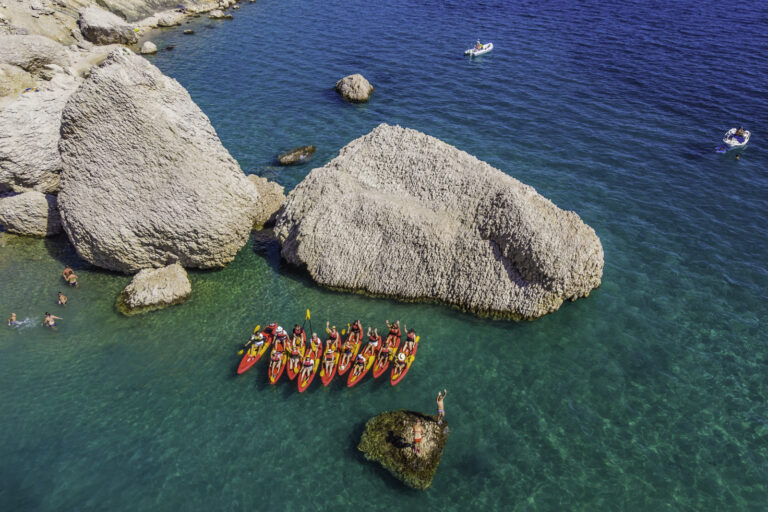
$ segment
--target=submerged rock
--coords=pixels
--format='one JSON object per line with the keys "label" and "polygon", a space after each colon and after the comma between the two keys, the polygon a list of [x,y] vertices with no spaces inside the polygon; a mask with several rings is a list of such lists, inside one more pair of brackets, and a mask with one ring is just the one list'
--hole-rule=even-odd
{"label": "submerged rock", "polygon": [[183,32],[183,34],[187,35],[191,35],[195,33],[196,32],[192,29],[185,29]]}
{"label": "submerged rock", "polygon": [[139,271],[118,298],[117,305],[118,310],[127,315],[133,315],[159,309],[185,301],[191,295],[191,285],[186,272],[180,264],[173,264],[162,268],[154,269],[146,269]]}
{"label": "submerged rock", "polygon": [[[393,475],[407,485],[415,489],[422,490],[429,488],[439,465],[448,436],[447,421],[439,426],[433,417],[410,411],[402,410],[381,413],[368,421],[357,449],[365,454],[366,459],[379,463]],[[419,447],[420,453],[414,451],[412,428],[420,418],[425,430]]]}
{"label": "submerged rock", "polygon": [[354,74],[343,78],[335,84],[335,89],[345,100],[353,102],[367,102],[374,91],[374,87],[360,74]]}
{"label": "submerged rock", "polygon": [[603,266],[603,250],[596,233],[573,212],[564,211],[526,185],[470,155],[435,138],[410,129],[382,124],[369,134],[349,143],[328,165],[314,170],[292,191],[277,218],[275,231],[282,245],[281,255],[291,263],[305,267],[316,282],[337,289],[347,289],[407,300],[436,300],[481,314],[532,319],[557,310],[564,301],[586,296],[600,284]]}
{"label": "submerged rock", "polygon": [[277,212],[284,202],[286,197],[282,186],[265,178],[254,175],[249,175],[248,178],[254,185],[258,191],[259,197],[258,210],[254,222],[254,229],[260,229],[266,225],[273,223]]}
{"label": "submerged rock", "polygon": [[80,11],[80,16],[78,24],[80,31],[87,40],[93,43],[101,45],[112,44],[134,44],[137,40],[137,36],[132,27],[126,23],[124,19],[110,12],[98,7],[88,7]]}
{"label": "submerged rock", "polygon": [[312,145],[309,145],[293,149],[278,156],[278,160],[281,165],[290,165],[307,161],[316,151],[316,147]]}
{"label": "submerged rock", "polygon": [[42,194],[36,191],[23,192],[25,193],[0,198],[0,223],[9,232],[22,235],[41,237],[56,235],[61,232],[61,222],[57,207],[57,201],[55,196]]}
{"label": "submerged rock", "polygon": [[150,41],[145,41],[141,47],[140,52],[142,55],[149,54],[154,54],[158,52],[158,48],[157,47],[154,43]]}
{"label": "submerged rock", "polygon": [[92,69],[90,76],[70,98],[63,112],[60,149],[63,167],[59,204],[65,230],[77,251],[84,259],[100,267],[128,273],[178,262],[185,267],[214,268],[226,265],[247,241],[258,210],[259,197],[256,189],[221,143],[209,121],[178,82],[164,75],[148,61],[124,47],[113,51],[101,65]]}

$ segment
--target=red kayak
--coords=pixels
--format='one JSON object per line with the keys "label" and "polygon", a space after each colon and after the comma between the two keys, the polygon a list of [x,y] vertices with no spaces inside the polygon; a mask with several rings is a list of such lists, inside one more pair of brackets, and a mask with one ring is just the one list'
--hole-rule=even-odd
{"label": "red kayak", "polygon": [[420,337],[416,335],[412,352],[405,347],[398,354],[395,360],[399,360],[399,354],[405,354],[405,366],[398,366],[397,362],[393,367],[391,374],[391,385],[394,386],[398,384],[402,380],[409,370],[415,358],[419,343]]}
{"label": "red kayak", "polygon": [[[361,343],[362,333],[358,333],[354,340],[352,340],[352,350],[351,357],[344,366],[341,362],[341,356],[340,358],[337,372],[339,376],[343,376],[350,368],[354,362],[356,356],[359,350]],[[347,342],[349,342],[351,337],[354,334],[350,332],[347,338]],[[342,347],[342,354],[343,352],[343,345]]]}
{"label": "red kayak", "polygon": [[295,367],[292,364],[291,357],[293,354],[293,350],[289,346],[288,353],[288,359],[286,371],[287,375],[290,380],[294,379],[298,373],[305,350],[306,333],[302,332],[301,340],[300,338],[294,336],[292,344],[296,344],[298,341],[298,360]]}
{"label": "red kayak", "polygon": [[374,378],[377,378],[383,374],[389,367],[390,362],[396,354],[401,342],[401,338],[390,335],[385,343],[389,346],[389,354],[385,357],[380,349],[374,365],[372,374]]}
{"label": "red kayak", "polygon": [[363,379],[373,365],[375,361],[378,350],[381,346],[381,336],[378,336],[378,346],[374,348],[368,343],[361,354],[365,359],[365,365],[362,371],[356,374],[354,367],[356,363],[351,364],[353,368],[348,377],[347,387],[353,387]]}
{"label": "red kayak", "polygon": [[[333,364],[331,372],[326,372],[326,359],[328,356],[328,349],[326,349],[326,353],[322,359],[320,372],[321,380],[324,386],[327,386],[332,380],[336,374],[339,360],[340,356],[339,352],[338,347],[335,347],[332,352],[333,356]],[[326,343],[328,347],[329,346],[327,341]]]}
{"label": "red kayak", "polygon": [[[270,359],[269,380],[270,384],[273,385],[277,382],[282,375],[286,367],[287,355],[285,349],[280,342],[276,342],[274,347],[273,347]],[[272,362],[279,357],[279,365],[275,368],[272,367]]]}
{"label": "red kayak", "polygon": [[272,323],[266,327],[261,332],[265,339],[264,342],[258,350],[255,345],[251,345],[241,360],[237,370],[237,374],[242,374],[251,368],[267,351],[272,342],[277,323]]}
{"label": "red kayak", "polygon": [[315,376],[321,363],[323,351],[323,345],[320,341],[316,349],[311,349],[304,359],[305,362],[309,360],[313,364],[311,372],[308,377],[303,378],[300,376],[298,380],[298,389],[299,393],[304,392],[309,387]]}

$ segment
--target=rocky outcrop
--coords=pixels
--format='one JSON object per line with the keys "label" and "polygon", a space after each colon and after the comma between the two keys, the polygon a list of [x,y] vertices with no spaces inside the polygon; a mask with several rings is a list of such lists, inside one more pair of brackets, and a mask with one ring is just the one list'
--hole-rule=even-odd
{"label": "rocky outcrop", "polygon": [[125,22],[125,20],[110,12],[97,7],[87,7],[80,12],[79,27],[84,37],[90,42],[101,45],[110,44],[134,44],[137,40],[137,36],[132,27]]}
{"label": "rocky outcrop", "polygon": [[305,162],[312,157],[312,156],[316,151],[316,147],[312,145],[309,145],[293,149],[278,156],[278,162],[282,165],[291,165]]}
{"label": "rocky outcrop", "polygon": [[212,19],[231,19],[233,18],[232,14],[227,13],[221,10],[214,10],[209,13],[209,18]]}
{"label": "rocky outcrop", "polygon": [[173,264],[162,268],[154,269],[146,269],[139,271],[118,298],[117,309],[127,315],[133,315],[159,309],[185,301],[191,295],[191,285],[186,272],[180,264]]}
{"label": "rocky outcrop", "polygon": [[0,65],[14,66],[32,74],[36,73],[49,64],[54,64],[64,67],[69,66],[69,59],[65,50],[61,45],[45,37],[37,35],[5,35],[0,37]]}
{"label": "rocky outcrop", "polygon": [[61,223],[57,207],[56,196],[46,195],[36,191],[30,191],[24,193],[0,198],[0,225],[4,226],[6,231],[22,235],[42,237],[55,235],[61,232]]}
{"label": "rocky outcrop", "polygon": [[143,55],[150,54],[154,54],[158,52],[158,49],[156,45],[150,41],[145,41],[141,47],[140,52]]}
{"label": "rocky outcrop", "polygon": [[335,84],[335,90],[346,100],[352,102],[367,102],[375,88],[360,74],[354,74],[343,78]]}
{"label": "rocky outcrop", "polygon": [[31,189],[47,193],[55,193],[59,188],[59,182],[62,165],[58,147],[60,136],[61,113],[68,99],[78,85],[74,79],[63,78],[55,84],[60,86],[53,89],[23,94],[0,113],[0,185],[18,192]]}
{"label": "rocky outcrop", "polygon": [[260,197],[256,216],[254,222],[254,229],[259,229],[274,222],[276,214],[285,200],[284,188],[280,185],[265,178],[254,175],[249,175],[248,178],[257,190]]}
{"label": "rocky outcrop", "polygon": [[227,265],[248,239],[258,208],[258,192],[223,146],[207,118],[176,81],[165,76],[145,59],[124,48],[113,51],[70,98],[63,112],[60,149],[63,167],[59,205],[65,230],[78,253],[89,262],[107,269],[129,272],[178,262],[185,267],[213,268]]}
{"label": "rocky outcrop", "polygon": [[426,134],[395,126],[381,125],[367,135],[350,143],[325,167],[313,170],[290,194],[277,218],[275,230],[282,245],[282,256],[293,264],[306,267],[314,280],[328,287],[360,291],[407,300],[436,300],[481,314],[533,319],[558,309],[563,301],[584,297],[600,284],[603,266],[603,248],[594,230],[582,222],[576,213],[562,210],[531,188],[472,156]]}
{"label": "rocky outcrop", "polygon": [[[401,410],[382,413],[369,420],[362,435],[358,448],[368,460],[379,463],[394,476],[410,487],[419,490],[425,490],[430,487],[440,461],[450,431],[446,422],[439,426],[434,418],[417,412]],[[419,452],[414,451],[413,428],[417,419],[421,420],[424,429],[422,440],[419,444]]]}

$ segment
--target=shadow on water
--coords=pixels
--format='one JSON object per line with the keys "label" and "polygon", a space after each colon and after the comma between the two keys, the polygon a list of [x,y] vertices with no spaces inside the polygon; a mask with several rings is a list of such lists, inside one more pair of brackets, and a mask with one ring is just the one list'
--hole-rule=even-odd
{"label": "shadow on water", "polygon": [[69,266],[75,270],[98,270],[78,255],[74,247],[70,242],[66,234],[63,233],[56,236],[44,238],[44,246],[51,257],[62,264],[62,266]]}

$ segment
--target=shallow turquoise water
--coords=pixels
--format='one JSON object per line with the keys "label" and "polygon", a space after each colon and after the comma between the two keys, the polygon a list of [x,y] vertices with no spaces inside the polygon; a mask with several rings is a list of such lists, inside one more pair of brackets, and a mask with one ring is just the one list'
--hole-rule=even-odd
{"label": "shallow turquoise water", "polygon": [[[21,330],[0,329],[0,510],[153,510],[354,509],[378,502],[403,508],[557,510],[761,510],[768,499],[768,339],[763,332],[768,313],[766,154],[760,133],[768,120],[768,101],[762,91],[768,74],[765,6],[731,14],[716,4],[569,3],[437,2],[287,2],[246,3],[231,22],[196,21],[194,37],[171,29],[154,38],[159,46],[176,45],[151,60],[188,89],[246,172],[257,172],[292,187],[313,167],[324,164],[345,144],[383,122],[403,124],[441,138],[532,185],[563,208],[576,210],[601,236],[606,263],[602,287],[593,294],[535,322],[518,324],[476,318],[442,306],[398,303],[315,288],[301,271],[284,266],[274,245],[248,244],[229,268],[215,272],[192,272],[193,297],[182,306],[128,320],[114,311],[114,300],[129,278],[92,269],[76,257],[65,239],[38,242],[0,233],[1,309],[31,320]],[[300,321],[309,306],[316,329],[328,318],[339,325],[355,317],[382,327],[384,319],[400,318],[418,329],[424,341],[412,371],[397,388],[368,380],[354,389],[313,387],[301,397],[289,385],[267,386],[264,365],[235,379],[236,350],[255,323]],[[407,408],[433,412],[436,391],[448,387],[447,409],[452,433],[431,491],[412,493],[355,453],[363,422],[384,409]],[[331,88],[337,79],[352,72],[361,72],[377,87],[371,102],[359,107],[340,102]],[[725,128],[740,123],[754,132],[741,161],[711,152]],[[310,142],[319,148],[311,164],[282,170],[271,165],[277,152]],[[82,283],[63,310],[54,304],[64,263],[74,264]],[[460,55],[477,36],[495,42],[494,53],[471,62]],[[38,326],[48,309],[64,317],[55,333]],[[725,41],[751,49],[742,55],[723,55]]]}

